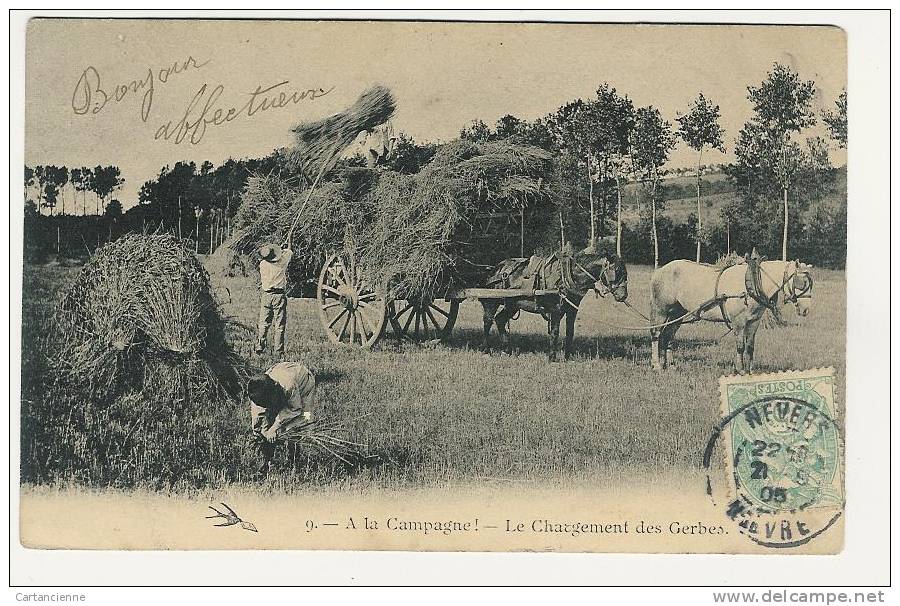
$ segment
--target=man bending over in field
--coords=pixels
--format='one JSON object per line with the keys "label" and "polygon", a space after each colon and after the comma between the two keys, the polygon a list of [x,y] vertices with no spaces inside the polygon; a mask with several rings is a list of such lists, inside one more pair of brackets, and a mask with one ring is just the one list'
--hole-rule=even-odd
{"label": "man bending over in field", "polygon": [[312,420],[312,414],[315,403],[315,378],[306,366],[298,362],[282,362],[274,365],[264,373],[250,378],[247,385],[251,418],[252,442],[260,451],[263,457],[263,462],[259,472],[267,472],[273,457],[277,440],[292,428]]}
{"label": "man bending over in field", "polygon": [[284,349],[284,332],[286,324],[286,306],[287,268],[293,254],[290,248],[280,249],[274,245],[266,244],[259,249],[261,260],[259,267],[261,283],[260,307],[258,325],[258,334],[255,349],[256,354],[262,354],[266,347],[266,337],[271,324],[274,329],[273,337],[278,357],[283,359]]}

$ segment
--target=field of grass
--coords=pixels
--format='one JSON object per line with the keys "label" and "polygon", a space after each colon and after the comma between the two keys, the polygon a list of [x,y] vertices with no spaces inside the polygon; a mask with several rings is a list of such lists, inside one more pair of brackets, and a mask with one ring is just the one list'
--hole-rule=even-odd
{"label": "field of grass", "polygon": [[[256,456],[247,443],[248,415],[242,402],[196,412],[216,418],[205,426],[206,454],[176,450],[174,454],[193,471],[180,479],[156,484],[148,477],[145,484],[153,489],[200,489],[252,484],[259,489],[286,492],[321,484],[337,490],[422,488],[488,482],[520,484],[615,485],[643,478],[645,482],[671,482],[699,472],[701,454],[719,413],[717,377],[730,372],[734,341],[722,325],[700,324],[681,328],[676,345],[677,369],[656,373],[649,368],[649,335],[609,326],[641,324],[622,305],[589,296],[584,300],[576,327],[575,358],[567,362],[549,363],[546,325],[540,317],[524,314],[512,326],[512,351],[480,352],[481,310],[476,302],[463,302],[455,332],[446,344],[434,346],[401,345],[388,335],[372,352],[334,346],[326,340],[311,299],[289,300],[286,359],[307,363],[317,377],[319,396],[329,417],[347,421],[349,439],[365,444],[374,457],[369,464],[349,468],[321,456],[281,449],[277,471],[264,481],[253,478]],[[756,352],[758,372],[834,365],[842,391],[845,372],[845,273],[818,269],[811,315],[800,320],[788,309],[788,327],[759,330]],[[24,382],[40,380],[28,363],[30,343],[42,329],[43,316],[77,269],[54,266],[27,266],[24,273]],[[258,294],[251,282],[214,277],[214,286],[227,314],[253,328]],[[645,311],[651,267],[633,266],[629,268],[629,302]],[[251,355],[252,336],[235,337],[234,347],[260,369],[273,361]],[[49,484],[84,483],[75,469],[39,480]],[[62,437],[65,427],[52,427],[44,429]]]}

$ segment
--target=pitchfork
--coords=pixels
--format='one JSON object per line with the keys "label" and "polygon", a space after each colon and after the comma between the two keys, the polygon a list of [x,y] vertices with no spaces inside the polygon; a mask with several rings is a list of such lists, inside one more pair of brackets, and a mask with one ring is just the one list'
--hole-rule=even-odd
{"label": "pitchfork", "polygon": [[225,527],[234,525],[240,523],[242,528],[249,531],[258,532],[258,531],[254,524],[244,521],[226,504],[222,501],[221,505],[228,511],[224,513],[211,506],[208,508],[215,512],[215,515],[206,516],[206,519],[224,518],[225,522],[213,525],[217,527]]}

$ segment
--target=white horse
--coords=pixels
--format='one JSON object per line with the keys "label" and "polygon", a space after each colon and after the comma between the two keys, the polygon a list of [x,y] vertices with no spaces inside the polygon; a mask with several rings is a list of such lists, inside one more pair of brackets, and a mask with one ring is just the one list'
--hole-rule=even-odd
{"label": "white horse", "polygon": [[721,270],[713,266],[682,260],[675,260],[656,270],[651,279],[650,309],[651,313],[652,367],[660,370],[672,362],[672,341],[679,327],[684,323],[702,320],[724,323],[734,331],[736,342],[735,370],[740,373],[752,372],[755,338],[759,323],[767,310],[777,313],[780,306],[789,303],[795,306],[797,314],[802,317],[808,314],[811,302],[812,280],[808,266],[797,261],[766,261],[737,264]]}

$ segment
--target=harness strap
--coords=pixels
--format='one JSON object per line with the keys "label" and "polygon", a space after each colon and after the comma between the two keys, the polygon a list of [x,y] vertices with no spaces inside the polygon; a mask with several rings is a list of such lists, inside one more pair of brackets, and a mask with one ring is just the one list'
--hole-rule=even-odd
{"label": "harness strap", "polygon": [[755,301],[764,307],[776,314],[777,298],[779,293],[784,284],[777,290],[771,299],[765,296],[761,283],[762,270],[760,261],[752,259],[748,261],[747,272],[745,278],[745,285],[748,295]]}
{"label": "harness strap", "polygon": [[[718,272],[714,289],[714,295],[713,302],[717,301],[722,315],[723,320],[730,331],[732,326],[726,312],[725,304],[729,297],[723,297],[719,295],[719,284],[722,276],[726,270],[733,266],[723,268],[720,272]],[[701,312],[698,312],[697,319],[699,321]]]}

